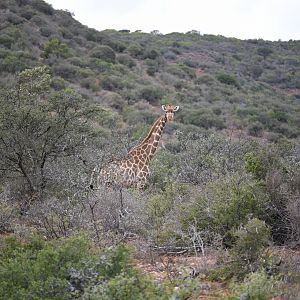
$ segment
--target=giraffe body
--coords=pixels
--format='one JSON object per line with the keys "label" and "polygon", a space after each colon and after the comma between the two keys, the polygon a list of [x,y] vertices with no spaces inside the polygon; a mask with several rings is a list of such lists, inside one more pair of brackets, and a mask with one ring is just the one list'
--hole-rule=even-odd
{"label": "giraffe body", "polygon": [[168,121],[172,121],[174,114],[179,108],[178,106],[174,107],[172,105],[162,106],[165,114],[156,120],[145,139],[138,145],[129,151],[128,155],[122,160],[115,160],[109,163],[101,169],[97,167],[94,169],[90,186],[93,188],[93,179],[97,174],[96,181],[96,185],[117,186],[126,188],[131,187],[143,189],[150,174],[149,164],[156,151],[165,126]]}

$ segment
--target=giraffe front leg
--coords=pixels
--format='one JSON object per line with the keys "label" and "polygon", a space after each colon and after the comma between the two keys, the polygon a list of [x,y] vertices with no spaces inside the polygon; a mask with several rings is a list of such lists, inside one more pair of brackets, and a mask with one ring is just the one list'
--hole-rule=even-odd
{"label": "giraffe front leg", "polygon": [[138,177],[137,188],[141,191],[143,191],[147,182],[148,178],[150,174],[149,175],[149,171],[147,172],[143,171],[145,172],[141,172]]}
{"label": "giraffe front leg", "polygon": [[143,191],[145,187],[146,183],[146,180],[139,180],[137,184],[137,189],[141,191]]}

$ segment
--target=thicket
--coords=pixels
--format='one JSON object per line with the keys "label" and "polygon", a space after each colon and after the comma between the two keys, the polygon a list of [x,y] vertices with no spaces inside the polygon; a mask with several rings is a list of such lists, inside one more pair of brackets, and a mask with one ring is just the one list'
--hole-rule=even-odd
{"label": "thicket", "polygon": [[193,293],[183,286],[181,291],[174,292],[171,285],[157,284],[148,276],[133,267],[128,249],[122,245],[107,250],[101,249],[94,250],[92,242],[83,237],[76,237],[46,242],[38,236],[34,236],[25,242],[15,238],[2,239],[1,248],[1,254],[0,277],[1,281],[0,298],[5,299],[110,299],[168,299],[172,296],[182,300],[187,295]]}

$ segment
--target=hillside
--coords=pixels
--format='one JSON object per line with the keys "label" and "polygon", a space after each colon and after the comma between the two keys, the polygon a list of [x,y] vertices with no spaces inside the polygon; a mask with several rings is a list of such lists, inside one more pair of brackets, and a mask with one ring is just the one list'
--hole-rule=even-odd
{"label": "hillside", "polygon": [[53,88],[58,90],[70,85],[80,92],[87,100],[96,102],[111,109],[115,118],[122,122],[134,124],[152,121],[156,114],[154,109],[145,108],[145,103],[157,107],[165,99],[183,107],[182,112],[177,119],[180,124],[193,125],[199,128],[234,129],[242,129],[255,136],[265,136],[273,140],[283,136],[295,139],[299,134],[300,64],[300,41],[278,42],[271,42],[260,40],[247,40],[229,39],[221,36],[203,35],[195,31],[162,35],[155,31],[150,34],[138,32],[107,30],[100,32],[90,29],[76,21],[68,11],[55,10],[44,1],[1,1],[1,51],[0,56],[1,82],[2,86],[6,84],[7,75],[38,65],[48,65],[54,77]]}
{"label": "hillside", "polygon": [[[54,9],[43,0],[2,0],[0,6],[0,299],[272,299],[299,299],[300,255],[300,41],[274,42],[259,40],[243,40],[203,34],[196,31],[163,35],[156,31],[150,33],[109,30],[97,31],[80,24],[70,12]],[[131,187],[121,190],[118,184],[109,187],[99,184],[95,190],[90,189],[94,166],[101,168],[112,159],[124,157],[132,147],[144,138],[154,121],[162,114],[161,105],[168,103],[181,106],[172,123],[166,125],[159,148],[150,164],[151,175],[143,192]]]}

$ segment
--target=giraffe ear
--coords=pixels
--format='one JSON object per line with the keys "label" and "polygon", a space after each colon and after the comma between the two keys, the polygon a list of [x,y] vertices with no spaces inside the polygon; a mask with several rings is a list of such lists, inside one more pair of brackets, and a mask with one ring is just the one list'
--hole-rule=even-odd
{"label": "giraffe ear", "polygon": [[166,112],[167,110],[166,106],[164,105],[162,105],[162,110]]}
{"label": "giraffe ear", "polygon": [[175,112],[179,110],[179,106],[175,106],[173,110]]}

